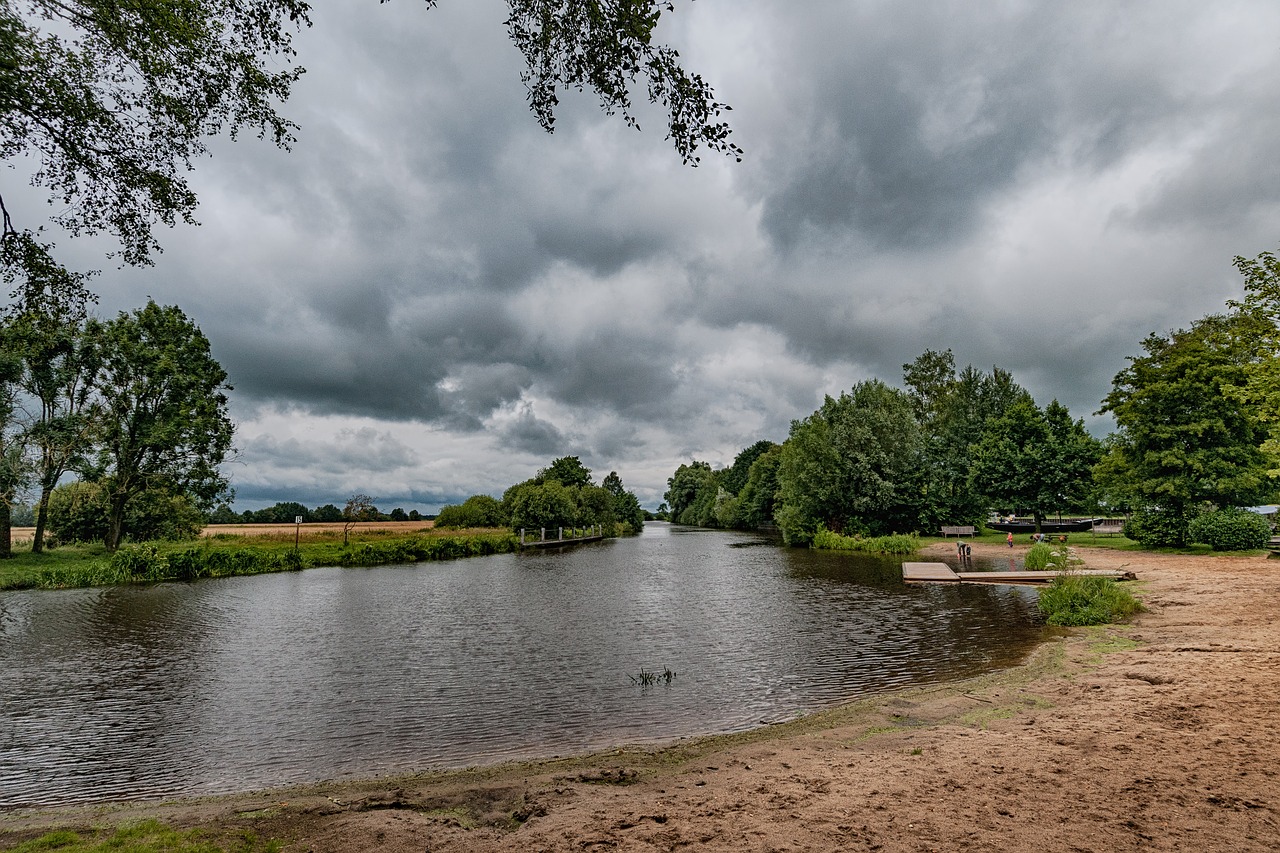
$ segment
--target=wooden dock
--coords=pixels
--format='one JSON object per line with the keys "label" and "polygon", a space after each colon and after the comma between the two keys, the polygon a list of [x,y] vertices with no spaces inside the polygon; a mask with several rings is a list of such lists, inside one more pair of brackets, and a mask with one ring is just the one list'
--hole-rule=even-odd
{"label": "wooden dock", "polygon": [[519,543],[519,547],[523,549],[528,548],[551,548],[574,545],[589,542],[603,541],[605,537],[602,535],[588,535],[579,537],[569,538],[549,539],[537,541],[524,541]]}
{"label": "wooden dock", "polygon": [[1131,580],[1136,578],[1135,573],[1118,570],[1096,569],[1082,569],[1065,572],[1051,571],[1004,571],[956,572],[944,563],[905,562],[903,566],[903,580],[907,583],[975,583],[1029,585],[1048,584],[1060,574],[1106,577],[1118,580]]}

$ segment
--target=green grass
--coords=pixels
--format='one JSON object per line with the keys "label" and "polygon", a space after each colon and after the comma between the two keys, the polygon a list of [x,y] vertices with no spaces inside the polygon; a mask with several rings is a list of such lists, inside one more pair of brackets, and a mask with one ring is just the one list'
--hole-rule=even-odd
{"label": "green grass", "polygon": [[283,848],[279,841],[260,842],[252,833],[246,833],[228,846],[215,843],[201,837],[198,831],[179,832],[154,821],[147,821],[113,830],[93,831],[91,837],[85,838],[78,833],[64,830],[52,832],[11,849],[11,853],[34,853],[48,851],[59,853],[279,853]]}
{"label": "green grass", "polygon": [[1141,603],[1111,578],[1078,575],[1067,573],[1059,576],[1039,594],[1038,605],[1048,624],[1060,626],[1080,626],[1108,624],[1124,620],[1143,609]]}
{"label": "green grass", "polygon": [[325,535],[303,540],[295,550],[293,536],[216,536],[183,542],[160,542],[125,545],[113,555],[100,545],[61,546],[38,554],[16,548],[13,559],[0,562],[0,589],[52,589],[209,578],[299,570],[319,566],[361,567],[443,560],[510,552],[518,548],[518,537],[506,530],[478,530],[393,536],[377,530],[376,535],[351,536],[350,544],[344,547],[340,537]]}

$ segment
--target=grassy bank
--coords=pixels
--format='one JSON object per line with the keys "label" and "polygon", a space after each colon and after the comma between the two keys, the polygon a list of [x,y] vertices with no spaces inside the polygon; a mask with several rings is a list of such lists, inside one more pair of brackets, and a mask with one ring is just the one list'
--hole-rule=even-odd
{"label": "grassy bank", "polygon": [[519,547],[518,537],[503,528],[438,532],[426,529],[408,536],[398,532],[362,531],[344,544],[341,531],[328,531],[299,538],[296,548],[293,534],[260,535],[249,539],[241,535],[219,534],[184,542],[157,542],[127,545],[111,555],[100,545],[63,546],[35,555],[28,548],[15,548],[14,558],[0,563],[0,589],[53,589],[178,580],[192,580],[298,570],[320,566],[362,567],[444,560],[511,552]]}

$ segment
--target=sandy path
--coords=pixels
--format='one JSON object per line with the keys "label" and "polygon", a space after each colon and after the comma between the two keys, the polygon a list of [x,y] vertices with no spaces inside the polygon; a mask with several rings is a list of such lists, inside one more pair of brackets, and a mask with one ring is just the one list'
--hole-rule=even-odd
{"label": "sandy path", "polygon": [[444,776],[318,787],[191,802],[6,815],[0,819],[0,846],[26,838],[39,826],[104,824],[150,816],[226,834],[245,830],[285,840],[289,851],[737,851],[876,850],[1193,851],[1280,850],[1280,560],[1168,556],[1085,550],[1091,568],[1127,567],[1137,572],[1149,611],[1128,627],[1073,632],[1044,645],[1024,667],[946,687],[893,694],[748,735],[683,743],[665,750],[621,751],[568,762],[513,766]]}

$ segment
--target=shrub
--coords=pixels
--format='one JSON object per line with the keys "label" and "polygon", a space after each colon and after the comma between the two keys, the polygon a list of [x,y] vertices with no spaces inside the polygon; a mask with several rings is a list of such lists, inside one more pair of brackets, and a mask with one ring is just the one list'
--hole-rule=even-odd
{"label": "shrub", "polygon": [[1038,606],[1048,624],[1060,626],[1078,626],[1106,624],[1122,620],[1142,610],[1142,605],[1127,591],[1110,578],[1066,573],[1055,578],[1051,585],[1039,593]]}
{"label": "shrub", "polygon": [[1184,547],[1187,541],[1188,524],[1201,512],[1197,508],[1183,511],[1169,510],[1137,510],[1124,525],[1124,535],[1147,548],[1172,547]]}
{"label": "shrub", "polygon": [[151,544],[123,546],[111,556],[110,565],[112,569],[127,577],[156,581],[170,579],[170,564],[166,556],[160,553],[156,546]]}
{"label": "shrub", "polygon": [[814,532],[810,547],[817,549],[851,551],[888,554],[910,554],[919,549],[919,538],[913,534],[896,534],[877,537],[845,536],[821,527]]}
{"label": "shrub", "polygon": [[1271,534],[1270,525],[1264,517],[1256,513],[1236,508],[1226,508],[1201,515],[1191,521],[1188,527],[1188,541],[1209,544],[1214,551],[1234,551],[1257,550],[1267,547]]}
{"label": "shrub", "polygon": [[1048,544],[1041,542],[1037,542],[1031,546],[1024,559],[1024,568],[1027,570],[1044,570],[1048,568],[1052,549]]}

